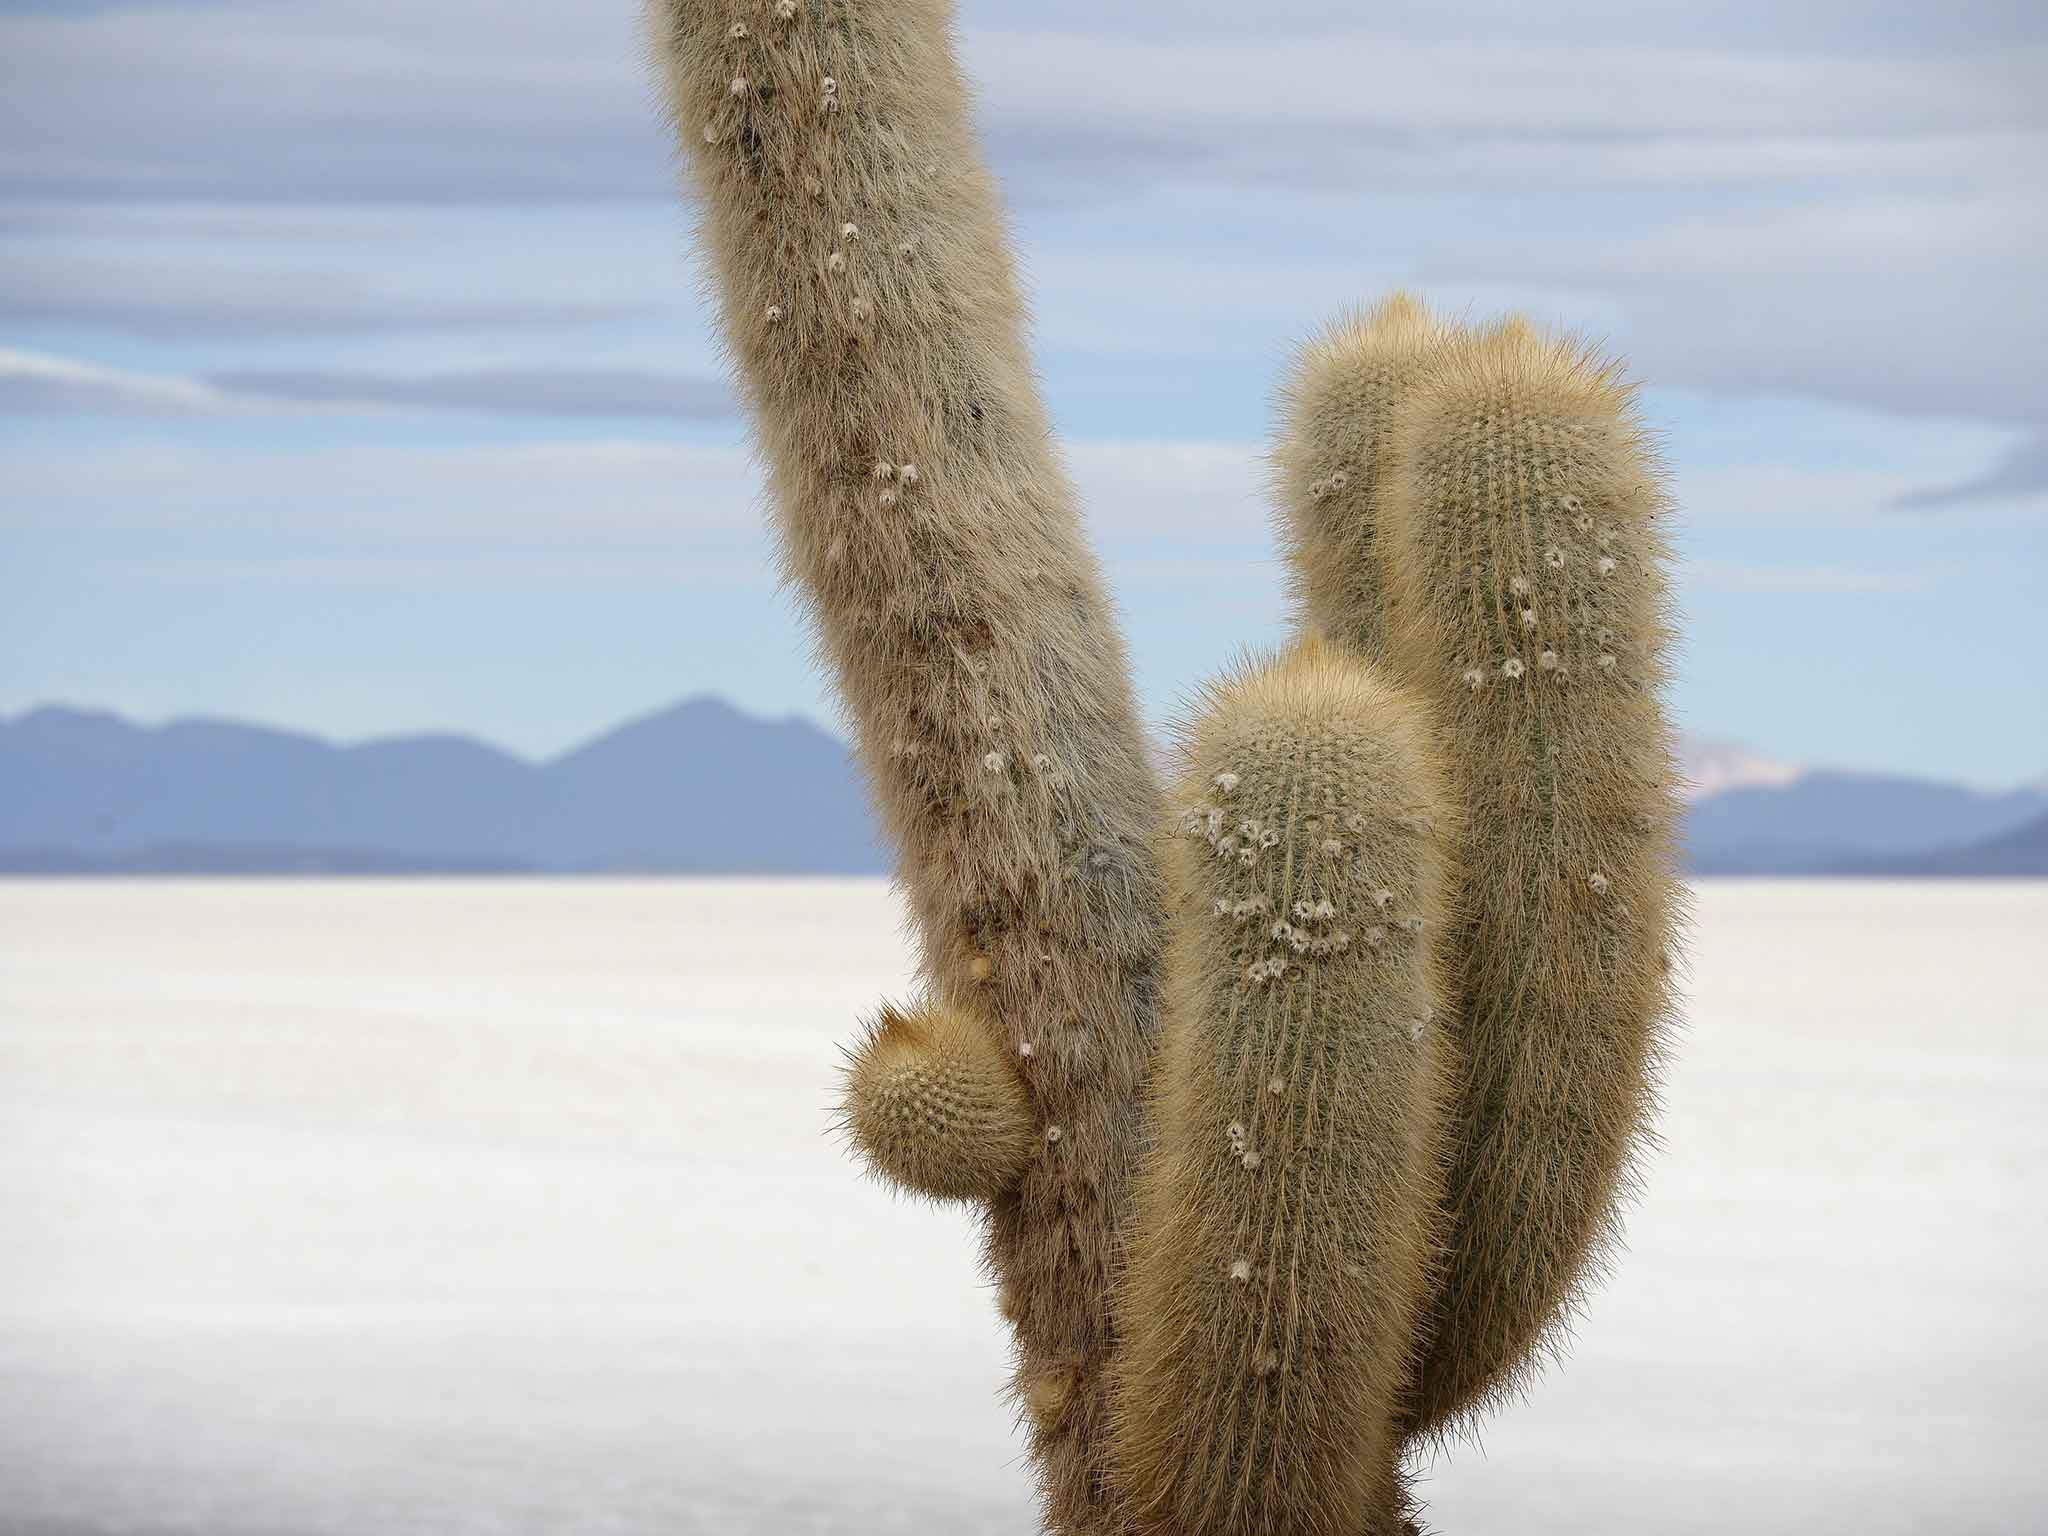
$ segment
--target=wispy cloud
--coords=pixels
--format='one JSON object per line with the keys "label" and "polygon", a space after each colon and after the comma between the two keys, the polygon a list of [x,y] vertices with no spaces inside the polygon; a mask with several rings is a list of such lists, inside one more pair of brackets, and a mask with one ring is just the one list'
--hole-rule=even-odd
{"label": "wispy cloud", "polygon": [[0,414],[16,413],[55,414],[94,413],[172,415],[218,412],[234,408],[235,401],[210,385],[198,380],[156,376],[10,348],[0,348]]}
{"label": "wispy cloud", "polygon": [[1983,475],[1946,485],[1912,491],[1899,496],[1895,504],[1902,509],[1942,509],[1980,502],[2048,498],[2048,431],[2042,431],[2016,447]]}
{"label": "wispy cloud", "polygon": [[375,373],[310,370],[242,370],[211,374],[207,383],[243,398],[339,407],[363,406],[420,410],[449,409],[494,414],[614,419],[663,418],[692,421],[720,420],[734,415],[738,407],[721,382],[697,377],[626,370],[533,369],[502,368],[414,377]]}
{"label": "wispy cloud", "polygon": [[583,325],[626,317],[649,307],[645,297],[625,302],[559,302],[515,296],[461,300],[421,295],[338,266],[327,270],[280,270],[187,257],[184,261],[147,261],[72,250],[16,249],[0,265],[0,320],[22,323],[88,325],[156,338],[195,337],[333,336],[404,332],[511,330]]}
{"label": "wispy cloud", "polygon": [[[17,445],[10,453],[11,496],[0,508],[0,528],[101,527],[331,536],[341,529],[410,541],[477,536],[561,539],[665,537],[686,540],[762,527],[764,494],[755,461],[741,442],[688,443],[614,434],[530,442],[417,447],[358,442],[306,447],[155,436],[114,443],[86,464],[67,446]],[[1255,448],[1236,442],[1077,439],[1060,445],[1088,511],[1090,532],[1116,552],[1147,553],[1164,541],[1177,549],[1268,544],[1270,537]],[[180,393],[164,380],[109,370],[77,370],[92,375],[95,387],[143,412]],[[254,398],[193,383],[194,408],[235,411]],[[17,354],[0,353],[0,408],[7,400]],[[58,369],[31,356],[18,375],[29,379]]]}
{"label": "wispy cloud", "polygon": [[471,412],[476,414],[624,420],[637,418],[703,422],[732,418],[737,408],[728,389],[718,381],[695,376],[641,371],[558,368],[504,368],[418,375],[311,369],[233,369],[195,377],[154,375],[21,350],[0,348],[0,414],[220,415],[285,409]]}
{"label": "wispy cloud", "polygon": [[709,536],[753,533],[760,527],[758,481],[751,458],[740,446],[684,444],[622,437],[421,447],[346,441],[312,447],[195,440],[187,434],[135,435],[107,444],[86,462],[69,443],[13,445],[9,454],[9,495],[0,505],[0,531],[161,533],[183,538],[242,537],[316,540],[337,548],[353,543],[424,546],[483,542],[499,548],[522,542],[576,547],[598,542],[664,541],[675,547],[700,547]]}
{"label": "wispy cloud", "polygon": [[1703,560],[1690,563],[1684,570],[1686,581],[1705,588],[1757,593],[1893,594],[1926,592],[1940,584],[1947,572],[1931,567],[1895,569],[1846,564],[1769,565]]}

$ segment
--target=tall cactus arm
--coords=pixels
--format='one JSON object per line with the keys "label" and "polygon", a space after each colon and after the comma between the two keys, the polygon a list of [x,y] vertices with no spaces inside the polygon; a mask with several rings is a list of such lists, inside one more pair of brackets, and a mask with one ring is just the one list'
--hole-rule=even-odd
{"label": "tall cactus arm", "polygon": [[1156,1147],[1137,1181],[1116,1400],[1115,1452],[1138,1528],[1149,1536],[1394,1536],[1402,1530],[1401,1430],[1442,1215],[1441,1121],[1453,1068],[1441,1010],[1436,952],[1445,914],[1449,812],[1422,711],[1362,663],[1313,641],[1272,666],[1224,680],[1191,730],[1175,807],[1183,816],[1169,856],[1168,1020],[1155,1092]]}
{"label": "tall cactus arm", "polygon": [[1453,1119],[1448,1257],[1413,1411],[1418,1432],[1438,1435],[1512,1392],[1558,1333],[1617,1229],[1620,1196],[1653,1110],[1654,1076],[1673,1002],[1668,958],[1684,903],[1674,861],[1675,781],[1671,735],[1661,703],[1671,631],[1662,473],[1618,365],[1513,321],[1441,352],[1397,411],[1393,457],[1380,506],[1396,671],[1432,707],[1461,816],[1452,951],[1465,1070]]}
{"label": "tall cactus arm", "polygon": [[989,1202],[985,1252],[1015,1332],[1019,1396],[1028,1406],[1047,1523],[1054,1531],[1107,1532],[1119,1528],[1102,1463],[1111,1281],[1154,1029],[1163,901],[1152,844],[1158,794],[1141,746],[1121,644],[1033,383],[996,195],[973,138],[945,0],[653,0],[651,22],[729,350],[772,481],[784,562],[836,677],[915,917],[931,1006],[981,1019],[1029,1095],[1033,1148],[1016,1178]]}

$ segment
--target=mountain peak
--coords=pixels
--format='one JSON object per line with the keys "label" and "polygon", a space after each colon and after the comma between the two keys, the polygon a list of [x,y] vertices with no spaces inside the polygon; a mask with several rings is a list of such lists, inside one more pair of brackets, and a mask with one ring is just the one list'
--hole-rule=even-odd
{"label": "mountain peak", "polygon": [[1681,747],[1686,799],[1696,802],[1734,789],[1753,788],[1783,789],[1795,783],[1808,772],[1803,766],[1767,756],[1743,744],[1715,739],[1686,737]]}
{"label": "mountain peak", "polygon": [[115,711],[100,709],[88,709],[52,702],[33,706],[12,717],[0,716],[0,727],[35,730],[70,729],[109,729],[134,730],[135,726]]}

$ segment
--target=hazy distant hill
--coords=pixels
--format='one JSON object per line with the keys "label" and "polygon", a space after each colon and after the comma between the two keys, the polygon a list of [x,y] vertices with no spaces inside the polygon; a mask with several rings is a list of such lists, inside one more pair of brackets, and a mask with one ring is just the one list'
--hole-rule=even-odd
{"label": "hazy distant hill", "polygon": [[713,699],[697,699],[627,724],[550,762],[534,764],[463,736],[414,736],[341,747],[308,735],[198,718],[145,729],[109,714],[48,707],[0,723],[0,866],[23,872],[156,869],[347,870],[522,868],[779,873],[866,873],[882,868],[854,767],[841,744],[803,720],[759,721]]}
{"label": "hazy distant hill", "polygon": [[1694,801],[1687,817],[1687,845],[1692,866],[1704,874],[1747,874],[1838,872],[1873,864],[1891,865],[1935,851],[1964,847],[2005,833],[2048,811],[2048,795],[2031,788],[1994,794],[1928,780],[1812,770],[1776,787],[1736,787]]}
{"label": "hazy distant hill", "polygon": [[1931,876],[2048,877],[2048,815],[2043,815],[2013,830],[1963,848],[1889,862],[1870,872]]}
{"label": "hazy distant hill", "polygon": [[[112,715],[49,706],[0,723],[0,869],[23,873],[213,872],[325,873],[645,870],[708,873],[875,873],[885,868],[854,766],[842,745],[803,719],[762,720],[702,697],[628,723],[556,759],[536,764],[461,735],[420,735],[341,746],[311,736],[226,721],[193,719],[145,729]],[[1686,766],[1694,784],[1686,837],[1692,867],[1704,874],[2029,873],[2043,837],[2048,795],[2037,787],[1993,795],[1933,781],[1803,769],[1727,743],[1690,743]]]}

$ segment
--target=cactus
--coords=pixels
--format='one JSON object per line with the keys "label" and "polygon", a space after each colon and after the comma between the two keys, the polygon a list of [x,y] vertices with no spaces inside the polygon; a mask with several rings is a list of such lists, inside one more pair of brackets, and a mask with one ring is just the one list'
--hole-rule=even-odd
{"label": "cactus", "polygon": [[975,1211],[1005,1319],[1047,1531],[1077,1536],[1219,1530],[1302,1536],[1404,1529],[1403,1454],[1462,1426],[1522,1381],[1595,1267],[1648,1112],[1672,922],[1670,760],[1658,698],[1664,637],[1658,476],[1615,370],[1516,321],[1466,335],[1400,297],[1325,332],[1296,366],[1274,462],[1304,629],[1328,637],[1216,686],[1185,740],[1198,843],[1163,823],[1109,606],[1033,385],[994,187],[976,152],[944,0],[651,0],[650,18],[727,347],[769,473],[783,563],[836,679],[920,939],[920,999],[883,1014],[848,1058],[843,1124],[876,1174]]}
{"label": "cactus", "polygon": [[1312,641],[1278,663],[1219,683],[1185,741],[1186,772],[1173,801],[1182,835],[1169,850],[1168,1017],[1152,1104],[1158,1144],[1135,1187],[1114,1435],[1116,1462],[1142,1532],[1397,1534],[1401,1418],[1442,1217],[1441,1118],[1451,1073],[1441,1019],[1437,949],[1444,916],[1447,803],[1422,710],[1364,666]]}
{"label": "cactus", "polygon": [[[768,4],[657,0],[651,16],[676,128],[685,144],[727,341],[770,473],[785,566],[835,673],[917,923],[928,1008],[976,1017],[1015,1066],[1035,1121],[1033,1153],[986,1206],[986,1256],[1016,1336],[1018,1397],[1027,1405],[1050,1527],[1113,1530],[1102,1458],[1113,1264],[1139,1133],[1139,1097],[1154,1041],[1163,900],[1152,841],[1158,811],[1117,632],[1028,368],[1018,302],[991,180],[975,150],[942,0]],[[931,1166],[899,1145],[888,1166]],[[858,1128],[879,1114],[851,1104],[846,1118]],[[853,1089],[889,1079],[855,1071]]]}
{"label": "cactus", "polygon": [[1511,1394],[1556,1332],[1613,1237],[1620,1187],[1648,1130],[1654,1073],[1671,1004],[1668,956],[1681,906],[1675,868],[1675,765],[1660,702],[1670,630],[1661,474],[1620,368],[1585,347],[1510,321],[1443,350],[1394,414],[1393,459],[1378,513],[1396,675],[1433,707],[1464,829],[1456,853],[1457,1028],[1467,1069],[1453,1123],[1450,1252],[1415,1405],[1416,1428],[1438,1434]]}

